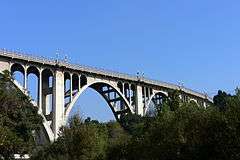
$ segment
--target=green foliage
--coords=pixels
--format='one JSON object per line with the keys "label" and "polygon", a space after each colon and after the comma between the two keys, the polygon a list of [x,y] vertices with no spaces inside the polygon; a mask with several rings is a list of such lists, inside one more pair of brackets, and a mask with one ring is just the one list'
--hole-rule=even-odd
{"label": "green foliage", "polygon": [[213,102],[214,100],[214,105],[218,107],[222,110],[225,110],[227,106],[227,102],[228,100],[231,96],[231,95],[226,93],[226,92],[219,90],[217,95],[215,97],[214,95]]}
{"label": "green foliage", "polygon": [[[158,112],[155,118],[150,118],[146,121],[140,120],[136,120],[133,116],[127,119],[129,126],[131,135],[139,124],[144,123],[144,128],[145,132],[142,132],[142,135],[133,136],[130,140],[124,141],[113,147],[114,148],[113,152],[116,153],[115,159],[139,159],[146,160],[150,159],[169,160],[193,160],[231,160],[240,159],[240,93],[238,89],[236,91],[236,95],[224,95],[224,101],[225,109],[223,110],[221,106],[211,106],[206,109],[193,103],[183,103],[178,101],[169,101],[168,105],[172,105],[172,102],[174,102],[176,108],[172,111],[167,109]],[[170,106],[166,106],[164,107],[169,108]]]}
{"label": "green foliage", "polygon": [[24,95],[15,87],[11,81],[11,77],[8,71],[4,71],[4,74],[0,76],[0,103],[1,101],[0,108],[0,157],[5,157],[5,159],[11,159],[13,156],[13,154],[22,154],[31,152],[36,145],[35,144],[33,131],[39,130],[42,123],[42,119],[37,113],[38,109],[31,104],[29,98]]}
{"label": "green foliage", "polygon": [[168,105],[170,108],[170,110],[174,111],[178,109],[181,103],[180,96],[179,98],[180,92],[181,91],[175,90],[171,92],[169,92],[169,96]]}
{"label": "green foliage", "polygon": [[[83,123],[77,119],[70,121],[70,125],[67,132],[65,130],[60,138],[55,143],[45,150],[48,154],[43,154],[39,157],[49,157],[50,151],[52,159],[75,159],[93,159],[122,160],[180,160],[231,160],[240,159],[240,92],[237,88],[236,95],[228,95],[219,92],[220,98],[216,98],[216,104],[206,109],[192,102],[188,103],[181,102],[179,98],[179,93],[176,92],[171,95],[169,100],[165,101],[161,110],[157,111],[155,117],[142,117],[132,114],[124,116],[121,120],[122,126],[124,126],[125,132],[117,122],[100,123],[89,118]],[[84,158],[79,155],[85,153],[84,150],[87,152]],[[89,129],[82,131],[81,126]],[[223,111],[221,105],[225,106]],[[97,139],[95,137],[102,137]],[[81,134],[77,131],[81,131]]]}
{"label": "green foliage", "polygon": [[107,146],[106,143],[107,142],[106,137],[107,133],[105,128],[98,125],[89,121],[86,122],[88,123],[84,123],[78,116],[75,116],[70,119],[69,124],[69,125],[62,128],[58,139],[52,145],[48,146],[40,151],[31,158],[33,159],[42,160],[40,159],[49,160],[57,159],[74,160],[83,160],[87,159],[91,160],[104,159],[105,155],[105,151]]}
{"label": "green foliage", "polygon": [[130,140],[130,135],[126,133],[120,125],[116,122],[110,122],[106,124],[108,132],[108,146],[106,152],[106,159],[113,160],[118,160],[125,155],[126,155],[127,151],[126,146]]}
{"label": "green foliage", "polygon": [[123,127],[130,135],[135,136],[139,136],[143,134],[145,127],[145,118],[141,117],[140,115],[132,114],[127,114],[129,115],[125,115],[121,120],[121,123]]}
{"label": "green foliage", "polygon": [[[220,90],[214,98],[214,104],[205,109],[193,102],[187,103],[183,103],[179,97],[179,91],[175,91],[169,94],[169,98],[165,99],[162,106],[156,109],[156,112],[153,117],[143,117],[132,114],[126,115],[121,118],[121,126],[116,122],[100,123],[90,118],[83,120],[77,116],[72,117],[67,126],[62,127],[59,137],[54,143],[45,146],[35,151],[31,159],[36,160],[113,160],[233,160],[240,159],[240,90],[236,88],[236,95],[230,95]],[[13,153],[30,153],[34,145],[34,139],[32,135],[32,130],[37,130],[42,119],[37,116],[37,109],[30,105],[28,98],[24,96],[11,85],[9,73],[5,73],[1,78],[0,83],[0,100],[1,104],[0,117],[0,155],[8,159],[12,158]]]}

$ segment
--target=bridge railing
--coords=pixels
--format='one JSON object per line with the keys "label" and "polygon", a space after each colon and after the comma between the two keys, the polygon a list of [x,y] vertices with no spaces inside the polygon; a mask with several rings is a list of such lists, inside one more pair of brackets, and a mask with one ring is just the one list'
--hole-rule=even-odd
{"label": "bridge railing", "polygon": [[75,64],[71,63],[63,59],[45,58],[47,57],[32,55],[34,54],[21,53],[17,51],[11,51],[4,49],[0,49],[0,55],[7,56],[12,58],[21,59],[29,61],[37,62],[45,64],[55,65],[64,66],[73,69],[90,72],[90,73],[94,73],[102,75],[107,75],[112,77],[116,77],[121,79],[125,79],[134,81],[138,81],[159,86],[164,86],[168,88],[179,90],[180,89],[190,94],[195,94],[203,98],[205,97],[205,98],[210,100],[212,99],[205,94],[181,86],[170,83],[164,82],[143,77],[136,76],[129,74],[127,74],[110,70],[85,65]]}
{"label": "bridge railing", "polygon": [[30,61],[34,61],[44,63],[54,63],[55,60],[52,58],[48,58],[41,56],[31,54],[19,52],[17,51],[12,51],[4,49],[0,49],[0,55],[8,56],[9,57],[22,59]]}

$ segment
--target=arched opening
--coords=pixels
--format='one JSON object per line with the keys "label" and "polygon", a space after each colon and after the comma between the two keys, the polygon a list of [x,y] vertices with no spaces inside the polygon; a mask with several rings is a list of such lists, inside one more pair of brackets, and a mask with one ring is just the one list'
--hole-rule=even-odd
{"label": "arched opening", "polygon": [[148,105],[145,111],[145,115],[148,116],[155,116],[157,112],[161,112],[163,110],[164,104],[166,101],[167,100],[167,96],[163,93],[161,92],[159,92],[155,94],[151,97],[150,98],[149,103],[148,101]]}
{"label": "arched opening", "polygon": [[42,109],[43,113],[46,117],[48,120],[52,118],[48,116],[51,115],[52,115],[53,105],[53,74],[52,70],[48,69],[44,69],[42,72]]}
{"label": "arched opening", "polygon": [[196,106],[197,107],[198,105],[198,101],[193,99],[190,99],[189,102],[189,104],[193,105],[191,106]]}
{"label": "arched opening", "polygon": [[76,114],[79,114],[81,118],[85,119],[89,117],[93,120],[97,120],[100,122],[105,122],[113,120],[115,120],[114,114],[113,114],[111,109],[109,108],[108,104],[99,93],[95,90],[91,88],[87,88],[81,95],[78,99],[70,113],[70,117]]}
{"label": "arched opening", "polygon": [[23,88],[24,86],[24,80],[25,82],[24,77],[25,72],[24,71],[24,67],[20,64],[16,63],[12,65],[11,68],[11,74],[14,80],[16,80]]}
{"label": "arched opening", "polygon": [[31,66],[27,68],[27,89],[31,98],[34,102],[38,103],[39,97],[39,71],[36,67],[32,66]]}
{"label": "arched opening", "polygon": [[87,77],[85,75],[81,75],[80,80],[80,84],[81,88],[86,85],[87,85]]}
{"label": "arched opening", "polygon": [[79,75],[75,74],[74,74],[72,76],[72,82],[73,96],[75,96],[78,92],[80,87],[79,84],[80,86],[79,81]]}
{"label": "arched opening", "polygon": [[[72,106],[71,108],[67,108],[67,117],[71,116],[74,113],[80,113],[80,115],[86,118],[86,112],[90,112],[92,113],[88,114],[94,118],[96,118],[100,121],[104,121],[111,120],[113,119],[112,113],[113,113],[114,116],[117,121],[121,121],[121,118],[125,115],[131,112],[130,108],[127,104],[126,99],[124,99],[121,93],[117,91],[117,89],[108,84],[98,82],[100,83],[95,83],[88,86],[86,90],[84,90],[84,93],[79,95],[80,97],[76,103],[73,105],[77,106],[72,111]],[[86,101],[84,102],[88,104],[91,106],[87,106],[85,105],[80,101]],[[93,95],[92,97],[88,96],[89,97],[85,98],[85,95]],[[109,115],[110,111],[112,112],[111,115]],[[102,101],[103,98],[106,101]],[[107,105],[109,107],[103,107]],[[69,114],[70,110],[72,112]],[[108,114],[106,117],[106,113]],[[90,92],[93,91],[94,89],[94,92]],[[98,93],[98,95],[95,94]],[[105,109],[108,108],[108,110]]]}
{"label": "arched opening", "polygon": [[70,102],[71,100],[71,95],[70,91],[71,87],[71,84],[70,75],[71,77],[70,73],[66,72],[64,74],[64,102],[66,107]]}

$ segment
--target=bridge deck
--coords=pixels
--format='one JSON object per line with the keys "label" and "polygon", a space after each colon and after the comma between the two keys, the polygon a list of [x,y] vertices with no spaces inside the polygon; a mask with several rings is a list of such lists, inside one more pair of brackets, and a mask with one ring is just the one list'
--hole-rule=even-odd
{"label": "bridge deck", "polygon": [[206,99],[211,102],[213,100],[205,94],[194,91],[190,89],[173,84],[160,81],[156,80],[149,79],[144,77],[140,77],[127,74],[125,74],[109,70],[92,67],[76,64],[72,64],[65,61],[61,60],[52,59],[39,56],[34,56],[29,54],[25,54],[12,51],[8,51],[3,49],[0,49],[0,56],[3,57],[11,59],[15,59],[25,61],[43,64],[54,66],[65,67],[74,70],[76,70],[84,72],[93,73],[99,75],[115,78],[127,80],[148,84],[155,86],[160,86],[166,88],[177,90],[181,90],[188,94],[205,99]]}

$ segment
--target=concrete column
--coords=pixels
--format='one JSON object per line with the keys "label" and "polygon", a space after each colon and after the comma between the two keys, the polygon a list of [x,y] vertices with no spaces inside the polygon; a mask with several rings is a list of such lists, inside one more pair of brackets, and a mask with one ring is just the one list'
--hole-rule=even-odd
{"label": "concrete column", "polygon": [[151,94],[150,92],[151,90],[152,89],[148,88],[148,100],[150,100]]}
{"label": "concrete column", "polygon": [[42,113],[42,69],[40,69],[39,72],[38,89],[38,99],[39,113]]}
{"label": "concrete column", "polygon": [[24,80],[23,85],[24,83],[24,89],[27,90],[27,69],[28,68],[24,67]]}
{"label": "concrete column", "polygon": [[122,83],[123,87],[122,92],[124,96],[125,97],[126,97],[125,94],[125,83],[124,82]]}
{"label": "concrete column", "polygon": [[81,75],[77,76],[79,77],[79,81],[78,84],[79,82],[78,91],[80,91],[81,87]]}
{"label": "concrete column", "polygon": [[72,101],[73,97],[73,77],[72,79],[73,74],[71,72],[70,77],[70,103]]}
{"label": "concrete column", "polygon": [[142,91],[142,86],[137,85],[136,88],[135,103],[136,101],[136,113],[139,115],[143,116],[143,101],[142,96],[143,98]]}
{"label": "concrete column", "polygon": [[147,102],[147,98],[146,91],[147,89],[144,85],[144,105],[146,109]]}
{"label": "concrete column", "polygon": [[64,73],[62,71],[56,70],[55,73],[54,77],[53,90],[53,131],[55,139],[58,137],[58,133],[60,128],[63,124],[65,119],[64,114]]}

